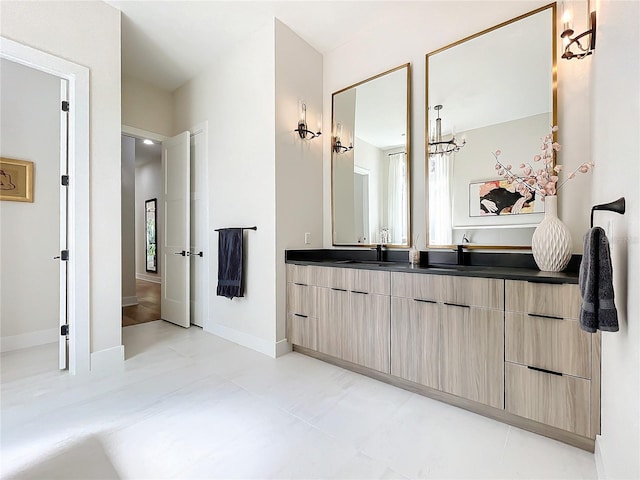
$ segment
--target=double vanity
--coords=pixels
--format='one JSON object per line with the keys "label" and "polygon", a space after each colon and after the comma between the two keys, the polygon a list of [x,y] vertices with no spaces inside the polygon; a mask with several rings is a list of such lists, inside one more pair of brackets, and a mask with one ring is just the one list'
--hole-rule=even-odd
{"label": "double vanity", "polygon": [[386,382],[591,451],[600,428],[600,334],[587,334],[578,327],[580,299],[576,276],[571,274],[549,274],[530,269],[483,266],[412,266],[405,262],[322,258],[321,251],[287,251],[287,338],[297,351]]}

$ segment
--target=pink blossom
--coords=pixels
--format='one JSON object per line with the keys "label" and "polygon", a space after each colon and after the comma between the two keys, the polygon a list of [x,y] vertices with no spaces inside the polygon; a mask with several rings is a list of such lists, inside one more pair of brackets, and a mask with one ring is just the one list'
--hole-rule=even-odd
{"label": "pink blossom", "polygon": [[495,170],[499,170],[501,168],[500,164],[496,163],[495,166]]}
{"label": "pink blossom", "polygon": [[524,175],[528,176],[532,174],[532,169],[529,167],[528,167],[523,170]]}
{"label": "pink blossom", "polygon": [[585,165],[584,165],[580,167],[579,170],[582,173],[587,173],[589,171],[589,167]]}
{"label": "pink blossom", "polygon": [[575,178],[575,173],[571,173],[568,178],[568,179],[572,179]]}
{"label": "pink blossom", "polygon": [[506,170],[510,170],[512,169],[512,165],[510,164],[509,163],[506,167]]}
{"label": "pink blossom", "polygon": [[524,169],[526,165],[523,163],[522,162],[519,166],[519,168]]}
{"label": "pink blossom", "polygon": [[539,155],[535,155],[534,158],[534,162],[537,162],[541,160],[541,156]]}
{"label": "pink blossom", "polygon": [[555,142],[552,145],[552,146],[555,151],[559,151],[561,149],[561,145],[559,143]]}
{"label": "pink blossom", "polygon": [[495,155],[497,156],[501,155],[502,151],[501,153],[501,150],[496,150]]}
{"label": "pink blossom", "polygon": [[558,176],[551,176],[550,179],[550,181],[556,183],[558,180]]}
{"label": "pink blossom", "polygon": [[552,132],[556,132],[558,131],[558,127],[557,125],[552,127]]}
{"label": "pink blossom", "polygon": [[554,167],[554,171],[558,173],[562,171],[563,170],[563,166],[561,165],[557,165]]}

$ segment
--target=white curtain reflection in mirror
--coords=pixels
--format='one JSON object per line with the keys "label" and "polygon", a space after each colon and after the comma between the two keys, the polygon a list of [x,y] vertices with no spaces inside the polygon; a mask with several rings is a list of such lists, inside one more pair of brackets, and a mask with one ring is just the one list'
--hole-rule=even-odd
{"label": "white curtain reflection in mirror", "polygon": [[440,154],[429,156],[429,170],[428,174],[429,186],[429,243],[433,245],[450,245],[452,241],[451,179],[452,173],[452,165],[455,155],[448,156]]}
{"label": "white curtain reflection in mirror", "polygon": [[407,204],[408,206],[407,195],[406,155],[403,151],[399,153],[389,154],[388,189],[388,207],[389,217],[388,219],[389,239],[386,243],[403,244],[408,242],[405,236],[407,231]]}

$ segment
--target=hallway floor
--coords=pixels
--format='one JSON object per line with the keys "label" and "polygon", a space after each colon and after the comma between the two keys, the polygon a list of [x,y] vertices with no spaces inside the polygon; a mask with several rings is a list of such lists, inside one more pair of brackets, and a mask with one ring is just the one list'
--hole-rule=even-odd
{"label": "hallway floor", "polygon": [[3,478],[130,478],[134,479],[277,478],[597,478],[593,454],[563,444],[388,385],[294,352],[275,360],[207,333],[198,328],[184,329],[159,320],[122,329],[127,358],[123,370],[114,374],[73,377],[55,370],[56,344],[2,354],[1,461]]}
{"label": "hallway floor", "polygon": [[136,293],[138,300],[138,305],[128,306],[122,308],[122,326],[124,327],[157,320],[161,319],[161,284],[142,280],[136,278]]}

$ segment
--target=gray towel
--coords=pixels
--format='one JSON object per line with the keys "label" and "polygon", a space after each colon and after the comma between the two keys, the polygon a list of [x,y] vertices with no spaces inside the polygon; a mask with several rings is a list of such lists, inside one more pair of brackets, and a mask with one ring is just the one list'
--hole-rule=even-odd
{"label": "gray towel", "polygon": [[597,329],[614,332],[619,330],[617,312],[614,301],[614,293],[612,280],[612,267],[608,240],[603,229],[599,227],[594,227],[585,234],[584,241],[584,250],[579,273],[579,283],[582,299],[579,320],[580,327],[587,332],[595,333]]}

